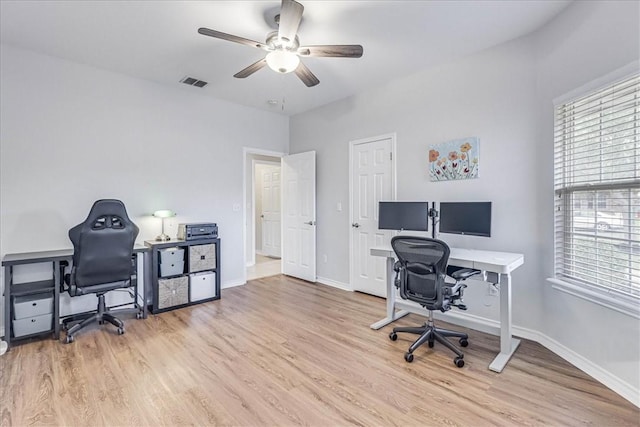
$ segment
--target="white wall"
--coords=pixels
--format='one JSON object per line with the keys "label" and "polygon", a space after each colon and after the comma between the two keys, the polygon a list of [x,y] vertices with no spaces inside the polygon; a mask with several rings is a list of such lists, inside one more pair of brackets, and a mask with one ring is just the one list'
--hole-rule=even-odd
{"label": "white wall", "polygon": [[555,20],[539,31],[536,38],[538,103],[537,109],[539,178],[536,196],[541,211],[537,226],[541,237],[539,279],[544,303],[544,333],[603,371],[602,376],[611,375],[620,382],[617,387],[635,394],[635,403],[640,405],[640,320],[553,289],[544,279],[553,276],[553,99],[563,95],[612,72],[640,58],[640,2],[576,2]]}
{"label": "white wall", "polygon": [[[395,132],[397,136],[397,200],[456,201],[493,201],[493,234],[491,238],[445,235],[439,236],[451,245],[525,253],[526,264],[513,275],[516,290],[514,297],[515,303],[528,308],[514,312],[514,322],[536,328],[540,323],[538,308],[539,293],[535,285],[538,237],[533,228],[521,226],[536,222],[535,177],[535,163],[529,159],[535,157],[535,123],[527,118],[535,116],[535,77],[532,46],[526,39],[450,64],[396,80],[383,87],[291,118],[291,152],[317,150],[317,212],[318,261],[326,254],[329,262],[318,264],[318,276],[349,284],[349,244],[350,222],[348,209],[338,212],[335,205],[349,206],[348,178],[348,142],[352,140]],[[466,181],[430,182],[427,171],[429,145],[470,136],[480,137],[480,178]],[[484,301],[480,304],[470,304],[469,313],[496,320],[500,319],[497,298],[485,299],[486,287],[469,287],[469,301]]]}
{"label": "white wall", "polygon": [[178,222],[217,222],[221,239],[221,285],[244,283],[243,227],[243,145],[279,152],[288,152],[288,117],[240,106],[202,95],[197,88],[183,86],[169,87],[3,45],[0,63],[0,218],[0,254],[72,247],[66,234],[68,229],[84,220],[93,202],[100,198],[117,198],[123,200],[130,215],[140,228],[139,242],[153,238],[160,233],[160,221],[149,214],[158,209],[173,209],[178,215],[169,222],[168,234],[175,237]]}
{"label": "white wall", "polygon": [[[551,290],[546,280],[553,272],[552,99],[599,76],[626,64],[639,56],[638,2],[574,2],[552,23],[535,34],[434,69],[396,80],[380,88],[292,117],[290,129],[291,153],[317,150],[318,244],[318,276],[349,284],[349,211],[337,212],[335,208],[338,202],[348,207],[348,141],[393,132],[397,132],[398,200],[489,200],[493,202],[493,236],[488,238],[441,235],[450,245],[525,253],[525,264],[513,274],[513,321],[518,330],[537,336],[574,361],[582,361],[581,367],[630,399],[640,390],[638,338],[638,321],[568,295]],[[468,136],[480,137],[480,178],[476,180],[431,183],[427,173],[427,151],[430,144]],[[485,296],[485,286],[469,286],[467,299],[468,313],[490,320],[498,320],[498,302]],[[328,255],[328,263],[321,263],[324,254]]]}

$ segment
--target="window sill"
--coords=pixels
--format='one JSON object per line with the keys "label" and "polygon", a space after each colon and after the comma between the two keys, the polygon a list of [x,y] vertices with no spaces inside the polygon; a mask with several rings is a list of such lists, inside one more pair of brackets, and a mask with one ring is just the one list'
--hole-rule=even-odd
{"label": "window sill", "polygon": [[620,295],[616,295],[606,291],[597,289],[592,289],[555,278],[548,278],[547,281],[551,283],[553,288],[616,311],[635,318],[640,319],[640,300]]}

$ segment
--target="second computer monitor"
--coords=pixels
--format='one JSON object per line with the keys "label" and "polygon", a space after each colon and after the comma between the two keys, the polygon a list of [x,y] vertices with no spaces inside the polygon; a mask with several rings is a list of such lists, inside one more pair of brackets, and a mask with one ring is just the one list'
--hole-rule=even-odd
{"label": "second computer monitor", "polygon": [[439,232],[444,233],[491,237],[491,202],[441,202],[439,213]]}
{"label": "second computer monitor", "polygon": [[429,202],[414,202],[393,201],[379,202],[378,229],[397,230],[428,231],[429,213]]}

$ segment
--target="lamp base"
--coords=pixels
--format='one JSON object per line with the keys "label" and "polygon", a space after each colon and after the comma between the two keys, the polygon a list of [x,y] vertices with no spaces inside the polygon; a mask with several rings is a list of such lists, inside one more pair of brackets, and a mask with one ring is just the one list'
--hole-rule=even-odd
{"label": "lamp base", "polygon": [[164,233],[158,236],[157,236],[155,240],[163,242],[171,240],[170,239],[170,237]]}

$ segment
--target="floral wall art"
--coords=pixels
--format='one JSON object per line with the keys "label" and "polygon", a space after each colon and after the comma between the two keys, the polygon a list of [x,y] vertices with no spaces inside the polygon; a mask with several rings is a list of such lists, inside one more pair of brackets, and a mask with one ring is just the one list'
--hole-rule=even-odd
{"label": "floral wall art", "polygon": [[478,178],[479,156],[479,138],[475,137],[468,138],[460,139],[432,145],[429,148],[429,175],[431,181],[443,181]]}

